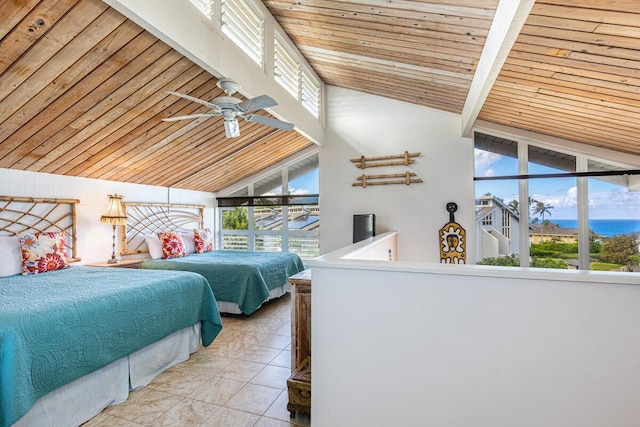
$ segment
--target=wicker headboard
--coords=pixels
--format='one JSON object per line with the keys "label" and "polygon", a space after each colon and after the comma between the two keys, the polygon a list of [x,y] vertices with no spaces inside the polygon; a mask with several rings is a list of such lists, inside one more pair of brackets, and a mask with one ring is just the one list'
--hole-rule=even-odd
{"label": "wicker headboard", "polygon": [[144,239],[147,234],[179,230],[190,231],[194,228],[202,228],[204,224],[204,205],[177,204],[165,203],[124,202],[123,206],[127,217],[127,225],[122,227],[121,232],[122,240],[121,255],[127,255],[147,253],[148,249]]}
{"label": "wicker headboard", "polygon": [[74,199],[51,199],[20,197],[0,196],[0,235],[16,235],[24,233],[29,233],[51,231],[65,231],[65,245],[71,255],[70,261],[80,261],[77,251],[76,220],[76,205],[81,201]]}

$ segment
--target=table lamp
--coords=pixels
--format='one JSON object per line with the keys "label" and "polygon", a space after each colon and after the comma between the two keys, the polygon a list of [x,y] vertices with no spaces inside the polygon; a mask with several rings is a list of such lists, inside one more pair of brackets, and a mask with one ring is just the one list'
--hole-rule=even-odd
{"label": "table lamp", "polygon": [[110,224],[113,226],[113,233],[112,254],[111,258],[107,262],[110,264],[115,264],[120,261],[116,258],[115,250],[116,246],[116,225],[126,225],[127,221],[127,218],[123,210],[121,202],[122,196],[116,194],[112,195],[109,195],[109,203],[107,209],[107,213],[101,217],[101,223]]}

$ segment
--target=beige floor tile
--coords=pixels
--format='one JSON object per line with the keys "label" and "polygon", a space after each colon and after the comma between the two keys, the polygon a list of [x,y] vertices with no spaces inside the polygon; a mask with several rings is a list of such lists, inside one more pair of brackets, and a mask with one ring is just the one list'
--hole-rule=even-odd
{"label": "beige floor tile", "polygon": [[205,379],[210,379],[217,375],[225,368],[233,363],[235,359],[217,355],[212,352],[208,352],[205,350],[195,354],[187,361],[172,368],[172,370],[179,370],[184,371],[201,376]]}
{"label": "beige floor tile", "polygon": [[258,343],[258,345],[282,350],[286,348],[291,342],[290,337],[274,334],[268,334],[263,340]]}
{"label": "beige floor tile", "polygon": [[223,405],[236,393],[244,386],[244,382],[218,376],[202,385],[189,396],[190,398],[217,405]]}
{"label": "beige floor tile", "polygon": [[82,424],[82,427],[140,427],[144,425],[109,415],[103,412],[92,419],[86,423]]}
{"label": "beige floor tile", "polygon": [[285,389],[287,386],[287,379],[291,376],[291,372],[289,368],[268,365],[255,376],[251,379],[250,383],[257,384],[279,389]]}
{"label": "beige floor tile", "polygon": [[213,415],[202,424],[202,427],[253,427],[260,417],[257,415],[232,409],[224,407],[214,413]]}
{"label": "beige floor tile", "polygon": [[274,388],[253,384],[246,384],[242,389],[226,402],[225,407],[227,407],[256,414],[261,415],[269,408],[276,399],[280,393],[280,390]]}
{"label": "beige floor tile", "polygon": [[262,416],[276,419],[298,426],[310,426],[310,416],[306,414],[296,413],[294,418],[290,417],[290,413],[287,409],[288,397],[288,391],[284,390],[275,401]]}
{"label": "beige floor tile", "polygon": [[184,399],[153,422],[153,427],[160,426],[173,427],[177,426],[184,427],[198,427],[213,414],[221,408],[219,406],[192,399]]}
{"label": "beige floor tile", "polygon": [[238,359],[260,363],[267,364],[271,362],[280,352],[279,350],[267,347],[256,346],[254,345],[242,353],[237,356]]}
{"label": "beige floor tile", "polygon": [[219,373],[219,376],[245,382],[249,381],[259,372],[266,366],[265,364],[242,360],[236,360],[234,362]]}
{"label": "beige floor tile", "polygon": [[268,364],[287,368],[289,368],[290,371],[291,365],[291,354],[290,350],[283,350]]}
{"label": "beige floor tile", "polygon": [[281,326],[277,329],[273,331],[272,332],[272,333],[284,336],[286,336],[290,337],[291,335],[291,325],[292,324],[288,323]]}
{"label": "beige floor tile", "polygon": [[164,413],[180,402],[181,397],[151,389],[147,387],[142,389],[132,392],[126,402],[106,409],[104,412],[111,415],[141,424],[146,424],[150,425]]}
{"label": "beige floor tile", "polygon": [[181,396],[189,396],[195,390],[213,377],[213,375],[202,375],[192,371],[181,369],[169,369],[158,376],[147,386],[148,388]]}
{"label": "beige floor tile", "polygon": [[255,425],[255,427],[289,427],[293,425],[292,423],[274,419],[272,418],[264,417],[263,415]]}
{"label": "beige floor tile", "polygon": [[209,352],[220,356],[236,358],[242,352],[246,351],[261,341],[268,335],[266,332],[248,331],[240,331],[240,333],[230,341],[220,341],[218,342],[214,341]]}

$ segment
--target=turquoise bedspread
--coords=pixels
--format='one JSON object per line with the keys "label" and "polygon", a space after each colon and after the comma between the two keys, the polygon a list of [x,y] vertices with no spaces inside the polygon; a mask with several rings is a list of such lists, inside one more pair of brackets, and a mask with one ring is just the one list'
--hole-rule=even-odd
{"label": "turquoise bedspread", "polygon": [[201,274],[209,281],[217,301],[224,301],[237,303],[243,314],[252,314],[267,298],[271,289],[281,286],[287,282],[288,277],[304,270],[304,266],[297,254],[289,253],[251,252],[243,251],[217,250],[200,254],[190,254],[186,257],[163,260],[145,260],[142,265],[142,269],[158,269],[191,271]]}
{"label": "turquoise bedspread", "polygon": [[202,321],[202,344],[208,346],[221,330],[222,325],[215,299],[207,282],[202,276],[192,273],[74,266],[68,269],[35,275],[0,277],[0,426],[9,427],[25,414],[38,398],[55,389],[152,343],[177,330]]}

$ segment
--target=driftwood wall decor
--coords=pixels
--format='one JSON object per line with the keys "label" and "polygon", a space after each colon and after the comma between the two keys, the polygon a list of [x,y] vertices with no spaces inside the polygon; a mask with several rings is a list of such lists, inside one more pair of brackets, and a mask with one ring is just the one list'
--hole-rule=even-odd
{"label": "driftwood wall decor", "polygon": [[[351,185],[357,188],[357,186],[365,188],[374,185],[389,185],[400,184],[409,185],[415,183],[423,183],[422,179],[416,178],[416,174],[409,171],[402,173],[369,175],[363,174],[357,177],[357,181]],[[421,152],[411,153],[406,151],[402,154],[372,157],[362,157],[350,160],[358,169],[364,169],[373,167],[394,166],[409,166],[415,162],[414,158],[420,156]]]}
{"label": "driftwood wall decor", "polygon": [[[402,184],[409,185],[413,183],[419,183],[423,182],[422,179],[414,178],[416,174],[411,172],[407,172],[403,174],[398,174],[362,175],[357,178],[358,182],[352,184],[352,186],[361,186],[365,188],[372,185],[385,185]],[[403,178],[401,179],[393,179],[395,178]]]}
{"label": "driftwood wall decor", "polygon": [[[415,160],[411,158],[420,156],[421,152],[413,153],[408,153],[406,150],[403,154],[383,156],[373,157],[366,157],[362,156],[357,159],[351,159],[351,162],[356,164],[355,166],[362,169],[373,167],[389,166],[402,165],[407,166],[415,162]],[[394,160],[396,159],[403,159],[401,160]],[[380,163],[379,160],[383,160]]]}

